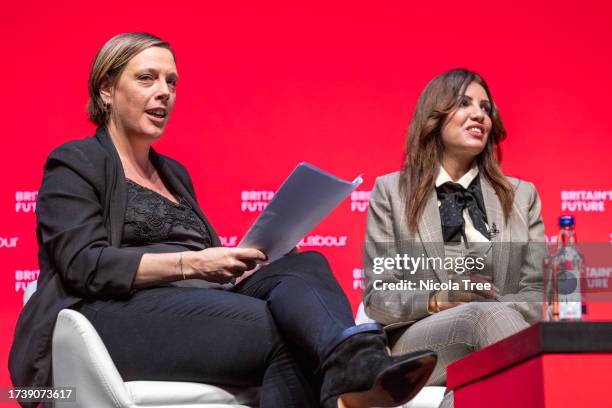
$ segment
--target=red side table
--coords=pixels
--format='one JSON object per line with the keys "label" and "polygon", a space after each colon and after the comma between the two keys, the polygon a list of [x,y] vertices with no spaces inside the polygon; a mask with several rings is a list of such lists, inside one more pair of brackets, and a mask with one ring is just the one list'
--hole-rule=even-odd
{"label": "red side table", "polygon": [[542,322],[534,325],[512,336],[458,360],[447,368],[447,388],[454,390],[454,408],[507,408],[612,407],[612,322]]}

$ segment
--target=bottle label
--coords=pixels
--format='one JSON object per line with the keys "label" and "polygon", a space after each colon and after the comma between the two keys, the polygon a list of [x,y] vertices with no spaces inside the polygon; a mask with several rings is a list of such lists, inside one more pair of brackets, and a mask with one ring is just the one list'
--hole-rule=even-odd
{"label": "bottle label", "polygon": [[576,320],[581,319],[582,315],[582,306],[581,302],[566,302],[560,299],[559,306],[559,320]]}
{"label": "bottle label", "polygon": [[559,308],[559,317],[561,320],[568,319],[574,320],[582,318],[582,300],[580,282],[580,265],[576,265],[572,260],[567,260],[561,263],[558,278]]}

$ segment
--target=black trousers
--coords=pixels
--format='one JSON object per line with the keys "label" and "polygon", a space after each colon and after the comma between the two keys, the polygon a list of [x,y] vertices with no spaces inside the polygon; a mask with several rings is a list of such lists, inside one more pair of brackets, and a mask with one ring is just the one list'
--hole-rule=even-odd
{"label": "black trousers", "polygon": [[321,361],[327,348],[338,334],[354,324],[349,302],[335,279],[325,258],[317,252],[306,252],[287,256],[263,268],[230,290],[166,287],[153,288],[138,291],[128,300],[93,301],[82,304],[77,309],[89,319],[98,332],[124,380],[191,381],[238,387],[261,386],[261,407],[301,407],[318,406],[318,378],[312,374]]}

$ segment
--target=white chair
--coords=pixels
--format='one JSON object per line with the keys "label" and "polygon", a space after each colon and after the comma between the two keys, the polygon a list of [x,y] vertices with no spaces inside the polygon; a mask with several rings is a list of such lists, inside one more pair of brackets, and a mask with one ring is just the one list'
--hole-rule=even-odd
{"label": "white chair", "polygon": [[[442,386],[426,386],[409,402],[401,406],[401,408],[438,408],[443,399],[446,388]],[[372,319],[366,314],[364,304],[360,303],[357,311],[355,320],[357,324],[372,323],[376,321]]]}
{"label": "white chair", "polygon": [[74,310],[65,309],[60,312],[54,329],[52,353],[53,369],[53,382],[55,387],[76,387],[76,403],[55,404],[57,407],[137,408],[141,407],[154,408],[186,407],[221,408],[258,406],[258,389],[226,389],[202,383],[158,381],[123,381],[101,339],[86,317]]}
{"label": "white chair", "polygon": [[[100,337],[86,317],[74,310],[64,309],[59,314],[54,328],[52,348],[52,364],[53,386],[58,387],[75,387],[76,402],[55,402],[55,408],[74,407],[91,408],[179,408],[188,406],[192,408],[245,408],[258,406],[259,388],[243,389],[224,388],[201,383],[158,381],[123,381]],[[24,293],[24,305],[36,289],[36,282],[31,282]]]}

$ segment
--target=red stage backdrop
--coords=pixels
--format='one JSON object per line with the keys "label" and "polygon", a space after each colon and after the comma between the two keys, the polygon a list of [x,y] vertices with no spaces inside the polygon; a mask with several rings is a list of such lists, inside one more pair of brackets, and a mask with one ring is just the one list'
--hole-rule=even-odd
{"label": "red stage backdrop", "polygon": [[[554,237],[559,213],[575,214],[579,239],[584,242],[612,242],[611,122],[609,116],[612,85],[611,6],[606,2],[513,2],[506,5],[482,1],[403,2],[382,7],[360,6],[354,2],[292,5],[255,2],[182,4],[155,0],[148,2],[35,2],[12,2],[3,6],[0,28],[2,36],[2,145],[0,207],[2,222],[0,229],[0,386],[8,386],[7,357],[25,286],[38,275],[34,210],[45,157],[59,143],[93,134],[94,128],[86,119],[88,69],[97,50],[113,35],[128,31],[148,31],[170,41],[177,54],[180,79],[175,110],[165,135],[154,147],[182,162],[192,174],[200,204],[227,245],[235,246],[288,173],[301,161],[307,161],[348,180],[363,172],[365,183],[306,238],[303,247],[325,253],[354,307],[360,302],[362,283],[361,252],[368,198],[376,176],[398,170],[402,162],[405,135],[418,95],[432,77],[453,67],[466,67],[482,74],[489,84],[510,135],[504,145],[504,173],[534,182],[542,199],[547,234]],[[612,317],[599,303],[589,309],[589,318]],[[609,267],[596,270],[608,285]]]}

